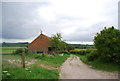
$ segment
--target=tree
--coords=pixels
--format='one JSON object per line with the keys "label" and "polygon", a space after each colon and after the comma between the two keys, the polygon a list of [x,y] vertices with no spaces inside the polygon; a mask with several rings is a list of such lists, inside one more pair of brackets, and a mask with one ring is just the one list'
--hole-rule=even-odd
{"label": "tree", "polygon": [[69,45],[68,43],[67,48],[68,52],[70,52],[70,50],[74,50],[76,48],[72,45]]}
{"label": "tree", "polygon": [[118,58],[120,57],[120,32],[117,28],[116,30],[113,26],[109,28],[106,28],[106,27],[101,31],[99,32],[101,33],[97,33],[97,34],[94,38],[94,44],[97,50],[97,52],[102,59],[106,61],[113,62],[118,62]]}
{"label": "tree", "polygon": [[55,48],[53,50],[57,53],[59,53],[59,51],[66,50],[66,45],[68,44],[64,41],[62,39],[61,33],[57,33],[51,37],[51,44],[50,42],[51,46],[51,47]]}

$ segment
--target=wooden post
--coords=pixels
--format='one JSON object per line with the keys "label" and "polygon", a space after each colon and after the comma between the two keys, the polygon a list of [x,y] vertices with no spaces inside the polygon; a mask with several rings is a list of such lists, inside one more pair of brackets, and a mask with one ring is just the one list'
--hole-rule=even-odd
{"label": "wooden post", "polygon": [[21,57],[22,61],[22,65],[24,69],[25,67],[25,49],[23,48]]}

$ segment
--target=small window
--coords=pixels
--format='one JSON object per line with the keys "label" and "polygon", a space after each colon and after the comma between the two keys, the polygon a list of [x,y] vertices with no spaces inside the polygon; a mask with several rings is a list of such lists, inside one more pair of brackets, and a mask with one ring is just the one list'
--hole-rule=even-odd
{"label": "small window", "polygon": [[39,38],[42,39],[42,37]]}

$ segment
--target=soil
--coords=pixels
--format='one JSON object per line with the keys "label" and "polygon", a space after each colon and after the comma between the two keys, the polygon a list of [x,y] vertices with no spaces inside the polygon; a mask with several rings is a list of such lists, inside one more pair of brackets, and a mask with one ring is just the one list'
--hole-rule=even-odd
{"label": "soil", "polygon": [[49,66],[42,64],[40,64],[40,68],[41,67],[51,70],[58,70],[60,68],[57,68]]}

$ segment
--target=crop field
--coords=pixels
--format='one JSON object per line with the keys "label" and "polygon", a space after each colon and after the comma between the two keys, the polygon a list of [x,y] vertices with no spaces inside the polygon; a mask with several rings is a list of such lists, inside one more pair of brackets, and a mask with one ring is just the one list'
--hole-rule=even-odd
{"label": "crop field", "polygon": [[87,49],[81,49],[77,48],[74,50],[80,50],[78,51],[85,50]]}
{"label": "crop field", "polygon": [[91,50],[95,50],[97,49],[93,48],[82,49],[77,48],[73,50],[78,51],[84,51]]}
{"label": "crop field", "polygon": [[25,47],[0,47],[1,51],[0,49],[0,52],[2,52],[2,54],[12,54],[12,51],[13,53],[16,49],[23,48]]}

